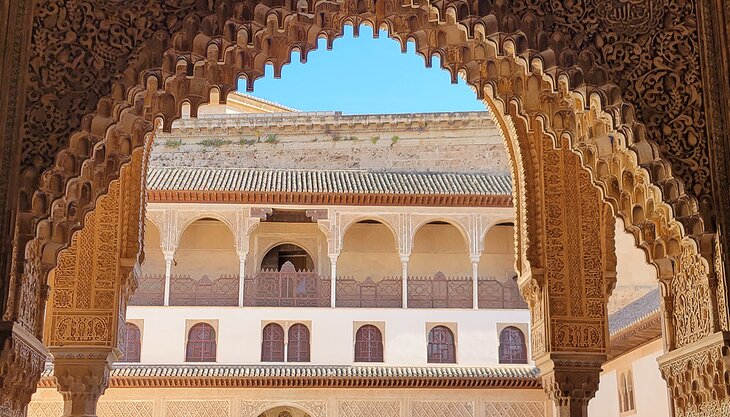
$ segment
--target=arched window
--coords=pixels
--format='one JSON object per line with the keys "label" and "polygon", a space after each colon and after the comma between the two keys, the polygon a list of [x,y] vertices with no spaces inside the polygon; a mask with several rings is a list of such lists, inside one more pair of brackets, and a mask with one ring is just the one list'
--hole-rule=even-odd
{"label": "arched window", "polygon": [[455,343],[454,336],[451,330],[444,326],[436,326],[429,331],[428,342],[428,349],[427,354],[428,363],[455,363]]}
{"label": "arched window", "polygon": [[527,364],[527,351],[524,334],[521,330],[513,326],[510,326],[503,329],[500,334],[499,359],[499,363],[504,364]]}
{"label": "arched window", "polygon": [[284,331],[282,327],[275,323],[270,323],[264,327],[262,337],[262,345],[261,358],[262,362],[284,362]]}
{"label": "arched window", "polygon": [[355,362],[383,362],[383,344],[382,335],[379,329],[372,325],[364,325],[358,329],[356,334],[355,349]]}
{"label": "arched window", "polygon": [[626,372],[621,372],[619,376],[619,404],[621,413],[627,412],[635,410],[635,404],[633,384],[633,378],[630,370]]}
{"label": "arched window", "polygon": [[291,326],[288,331],[287,362],[310,362],[310,336],[309,329],[303,324],[298,323]]}
{"label": "arched window", "polygon": [[125,326],[126,329],[125,334],[125,338],[122,342],[121,351],[122,349],[122,357],[118,360],[121,362],[139,362],[141,354],[141,331],[137,325],[130,323],[126,323]]}
{"label": "arched window", "polygon": [[633,378],[631,370],[630,369],[627,373],[627,387],[628,405],[629,407],[627,411],[631,411],[635,410],[635,404],[634,389]]}
{"label": "arched window", "polygon": [[216,336],[215,331],[211,325],[204,323],[198,323],[191,328],[189,332],[186,353],[186,362],[216,362]]}

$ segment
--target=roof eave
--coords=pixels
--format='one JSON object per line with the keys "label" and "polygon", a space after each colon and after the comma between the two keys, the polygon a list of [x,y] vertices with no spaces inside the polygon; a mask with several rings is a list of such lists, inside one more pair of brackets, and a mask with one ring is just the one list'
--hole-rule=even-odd
{"label": "roof eave", "polygon": [[283,204],[316,205],[371,206],[426,206],[471,207],[512,207],[512,195],[431,194],[355,193],[316,193],[280,192],[217,191],[205,190],[169,190],[149,189],[147,193],[148,202],[169,203],[228,203],[251,204]]}

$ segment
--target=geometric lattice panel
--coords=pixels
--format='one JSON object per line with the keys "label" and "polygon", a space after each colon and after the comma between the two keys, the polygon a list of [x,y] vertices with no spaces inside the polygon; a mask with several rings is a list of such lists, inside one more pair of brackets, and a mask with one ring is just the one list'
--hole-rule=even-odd
{"label": "geometric lattice panel", "polygon": [[203,401],[168,401],[166,404],[166,417],[229,417],[230,413],[230,409],[229,402],[225,400],[207,400]]}
{"label": "geometric lattice panel", "polygon": [[63,413],[63,402],[38,402],[34,401],[29,404],[27,416],[30,417],[60,417]]}
{"label": "geometric lattice panel", "polygon": [[414,401],[412,404],[412,417],[473,417],[474,413],[474,408],[472,402],[448,402],[426,401]]}
{"label": "geometric lattice panel", "polygon": [[342,401],[339,405],[339,417],[400,417],[400,403],[397,401]]}
{"label": "geometric lattice panel", "polygon": [[486,417],[545,417],[545,405],[543,402],[535,401],[527,401],[525,402],[489,402],[485,404]]}
{"label": "geometric lattice panel", "polygon": [[306,412],[312,417],[327,417],[327,405],[326,401],[264,401],[242,400],[240,404],[240,417],[257,417],[269,409],[286,404],[288,406],[301,409]]}
{"label": "geometric lattice panel", "polygon": [[154,405],[152,401],[99,401],[97,408],[97,413],[98,417],[153,417]]}

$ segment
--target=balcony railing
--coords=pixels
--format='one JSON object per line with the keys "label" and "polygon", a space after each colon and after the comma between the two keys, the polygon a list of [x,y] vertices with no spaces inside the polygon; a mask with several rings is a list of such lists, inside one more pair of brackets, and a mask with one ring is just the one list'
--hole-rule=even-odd
{"label": "balcony railing", "polygon": [[210,280],[206,275],[198,280],[193,279],[189,276],[177,276],[171,278],[170,291],[170,305],[177,306],[238,306],[239,278],[235,275],[224,275],[214,280]]}
{"label": "balcony railing", "polygon": [[439,272],[433,276],[419,277],[408,277],[408,307],[413,308],[472,308],[473,304],[473,279],[470,277],[446,277],[443,273]]}
{"label": "balcony railing", "polygon": [[137,288],[129,301],[129,305],[144,306],[160,306],[164,304],[165,279],[165,275],[145,275],[139,279]]}
{"label": "balcony railing", "polygon": [[[255,275],[244,278],[243,306],[294,307],[330,307],[331,282],[329,277],[323,277],[314,272],[287,270],[264,270]],[[473,280],[469,277],[449,277],[439,273],[431,277],[408,277],[408,308],[471,308],[473,304]],[[211,281],[207,276],[197,280],[184,276],[171,276],[170,306],[237,306],[239,302],[239,276],[225,275]],[[400,277],[388,277],[376,281],[369,278],[359,281],[351,277],[337,277],[336,306],[356,308],[402,308],[402,281]],[[491,278],[478,278],[478,308],[483,309],[526,309],[527,305],[522,299],[516,283],[510,279],[504,282]],[[160,275],[150,275],[141,277],[138,288],[128,304],[139,306],[164,306],[165,277]]]}
{"label": "balcony railing", "polygon": [[336,285],[336,307],[343,307],[372,308],[398,308],[402,307],[402,281],[400,277],[388,277],[375,282],[369,277],[362,281],[358,281],[351,277],[338,277]]}
{"label": "balcony railing", "polygon": [[517,283],[512,280],[507,280],[503,282],[493,279],[484,279],[480,278],[478,284],[478,297],[480,309],[528,309],[527,303],[522,298]]}
{"label": "balcony railing", "polygon": [[251,306],[296,307],[330,307],[330,290],[331,286],[329,278],[323,277],[314,272],[298,271],[285,267],[281,271],[271,270],[264,270],[251,277],[246,277],[244,283],[244,305]]}

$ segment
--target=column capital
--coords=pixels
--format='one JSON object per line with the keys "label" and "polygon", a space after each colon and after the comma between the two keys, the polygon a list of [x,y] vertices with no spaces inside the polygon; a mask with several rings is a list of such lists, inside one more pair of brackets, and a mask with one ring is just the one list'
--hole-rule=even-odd
{"label": "column capital", "polygon": [[17,322],[7,321],[0,321],[0,414],[12,417],[24,417],[26,406],[30,402],[32,394],[36,391],[38,381],[44,368],[47,351],[43,344],[29,331]]}
{"label": "column capital", "polygon": [[67,347],[63,348],[52,348],[51,352],[54,358],[54,376],[58,389],[64,399],[64,417],[95,417],[98,400],[107,388],[110,371],[113,363],[120,356],[119,349],[106,347]]}
{"label": "column capital", "polygon": [[402,263],[406,263],[410,261],[409,260],[411,254],[409,253],[400,253],[400,259]]}
{"label": "column capital", "polygon": [[667,381],[677,416],[698,415],[708,413],[720,415],[722,410],[730,409],[730,382],[727,377],[730,372],[730,332],[717,332],[694,343],[682,347],[665,354],[657,359],[662,377]]}
{"label": "column capital", "polygon": [[163,255],[166,262],[173,262],[174,260],[174,258],[175,250],[163,250]]}
{"label": "column capital", "polygon": [[471,262],[474,263],[479,263],[482,253],[471,253],[469,257]]}
{"label": "column capital", "polygon": [[602,365],[608,357],[604,354],[593,354],[570,352],[551,352],[536,359],[536,365],[540,370],[543,387],[547,395],[554,403],[556,407],[556,417],[588,417],[588,403],[595,395],[598,389]]}

